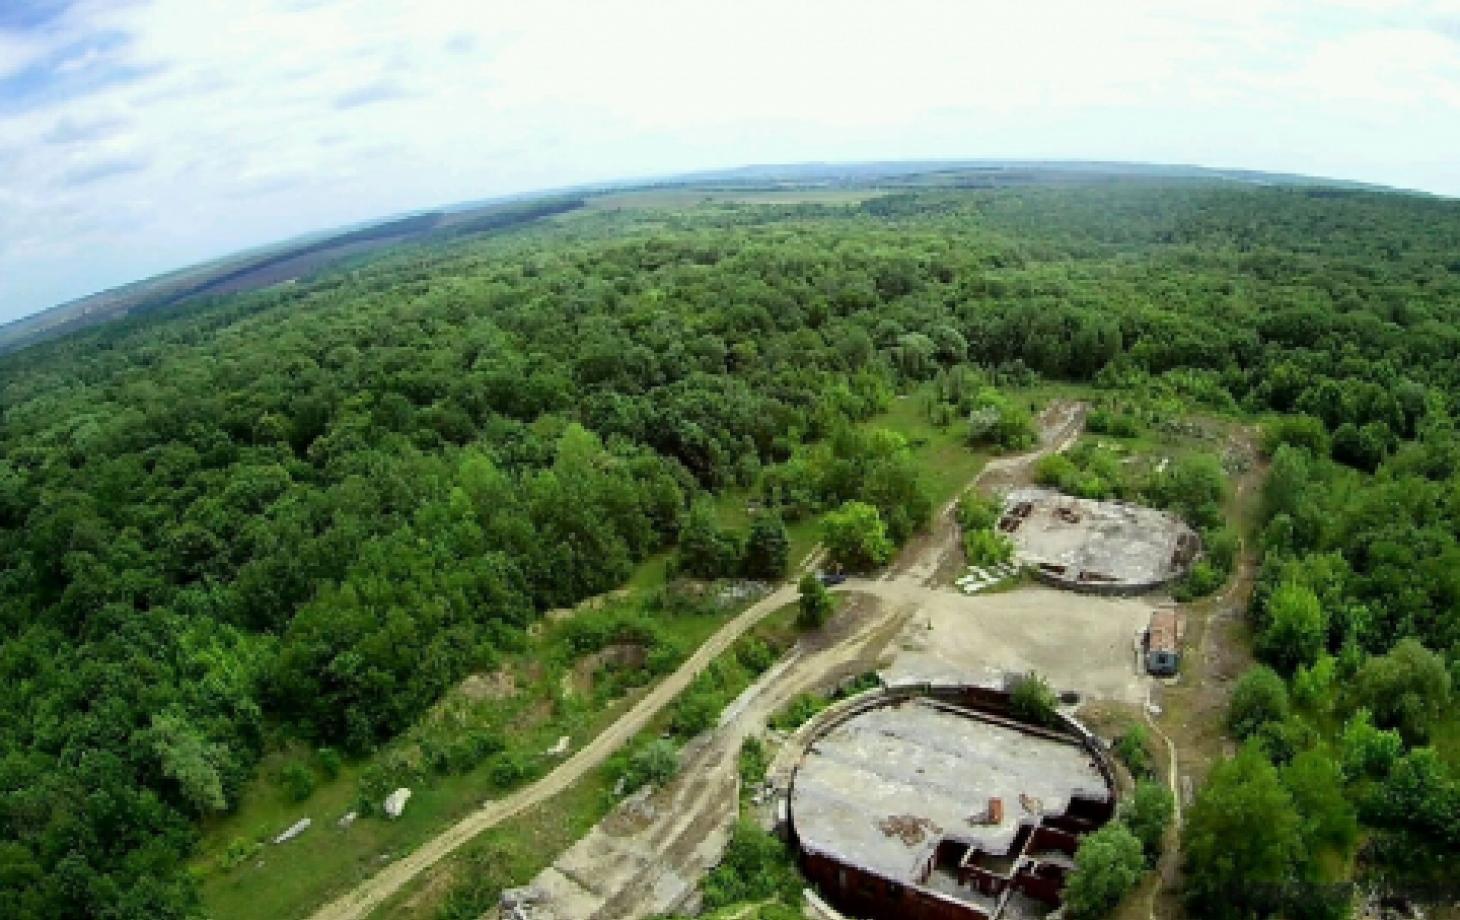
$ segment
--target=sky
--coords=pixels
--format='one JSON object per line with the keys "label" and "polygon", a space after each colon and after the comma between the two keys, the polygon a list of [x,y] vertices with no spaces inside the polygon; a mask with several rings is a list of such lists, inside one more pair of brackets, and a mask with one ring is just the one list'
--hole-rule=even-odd
{"label": "sky", "polygon": [[1361,180],[1460,196],[1460,0],[882,0],[576,0],[0,0],[0,323],[117,284],[297,234],[420,208],[557,186],[750,164],[933,158],[1097,159],[1240,167]]}

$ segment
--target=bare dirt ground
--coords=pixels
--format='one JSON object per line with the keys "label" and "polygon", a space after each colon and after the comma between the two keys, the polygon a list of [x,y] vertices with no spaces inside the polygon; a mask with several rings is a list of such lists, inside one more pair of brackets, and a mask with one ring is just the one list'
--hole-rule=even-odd
{"label": "bare dirt ground", "polygon": [[997,684],[1007,676],[1034,671],[1045,677],[1056,691],[1076,691],[1082,698],[1097,698],[1138,705],[1145,703],[1150,681],[1141,668],[1138,653],[1139,634],[1148,622],[1153,605],[1149,599],[1091,597],[1040,586],[967,596],[952,590],[925,589],[920,592],[898,582],[876,593],[896,603],[917,599],[918,613],[901,636],[895,661],[881,674],[888,683],[969,682]]}

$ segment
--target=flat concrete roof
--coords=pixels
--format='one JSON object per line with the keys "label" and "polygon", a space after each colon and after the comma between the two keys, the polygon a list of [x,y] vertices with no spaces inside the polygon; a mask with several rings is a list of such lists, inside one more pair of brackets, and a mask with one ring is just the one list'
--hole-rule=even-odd
{"label": "flat concrete roof", "polygon": [[[891,879],[911,882],[943,836],[974,842],[985,850],[1002,853],[1010,847],[1020,824],[1038,819],[1021,801],[1021,795],[1041,813],[1063,814],[1075,792],[1103,800],[1110,794],[1103,774],[1092,756],[1073,739],[1067,743],[917,698],[865,711],[834,727],[810,747],[795,775],[791,801],[792,820],[802,848],[866,868]],[[1003,800],[1003,818],[998,825],[981,825],[968,819],[984,813],[992,796]],[[889,819],[912,831],[905,834],[885,832]]]}
{"label": "flat concrete roof", "polygon": [[[1024,564],[1061,566],[1065,571],[1060,577],[1076,582],[1081,572],[1099,573],[1103,583],[1141,585],[1165,583],[1183,574],[1185,566],[1172,563],[1181,537],[1195,534],[1183,521],[1163,511],[1122,502],[1090,500],[1067,496],[1050,489],[1031,488],[1011,491],[1006,497],[1006,512],[1027,501],[1032,507],[1030,513],[1009,536],[1014,545],[1016,560]],[[1074,520],[1060,514],[1064,509],[1072,513]]]}

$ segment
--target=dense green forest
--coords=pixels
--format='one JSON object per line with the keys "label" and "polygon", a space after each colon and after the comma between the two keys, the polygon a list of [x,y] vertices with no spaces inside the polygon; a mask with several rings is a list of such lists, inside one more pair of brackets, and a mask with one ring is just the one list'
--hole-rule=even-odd
{"label": "dense green forest", "polygon": [[[949,408],[1017,441],[1024,431],[991,388],[1051,379],[1134,393],[1158,388],[1211,411],[1267,415],[1271,461],[1254,622],[1263,670],[1243,680],[1232,730],[1254,743],[1217,772],[1196,803],[1186,876],[1195,913],[1248,915],[1342,877],[1362,838],[1362,871],[1423,881],[1446,877],[1460,848],[1460,754],[1448,706],[1460,653],[1460,204],[1369,192],[1134,180],[1072,187],[895,193],[848,205],[708,205],[677,211],[587,211],[524,228],[402,248],[307,283],[191,304],[67,337],[0,360],[0,916],[180,918],[199,909],[185,865],[200,817],[231,808],[270,739],[293,738],[363,753],[401,732],[453,683],[514,647],[541,613],[616,587],[644,557],[685,540],[681,563],[695,575],[764,574],[789,522],[855,502],[873,507],[894,542],[919,529],[931,510],[898,439],[853,428],[915,385],[937,379]],[[767,521],[746,535],[719,533],[701,511],[703,496],[737,486],[757,490]]]}

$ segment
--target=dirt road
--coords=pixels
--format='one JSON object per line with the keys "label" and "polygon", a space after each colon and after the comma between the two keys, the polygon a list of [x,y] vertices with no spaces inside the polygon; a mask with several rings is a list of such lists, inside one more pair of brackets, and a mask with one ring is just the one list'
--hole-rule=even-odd
{"label": "dirt road", "polygon": [[313,913],[314,920],[349,920],[364,917],[425,868],[431,866],[485,830],[564,790],[602,763],[641,730],[707,666],[763,618],[796,598],[795,587],[786,585],[764,597],[717,631],[680,667],[646,694],[632,709],[545,776],[503,798],[490,801],[415,850],[395,861],[344,895]]}
{"label": "dirt road", "polygon": [[[412,852],[395,861],[348,892],[312,914],[313,920],[354,920],[365,917],[415,877],[487,829],[559,793],[596,768],[646,726],[661,709],[673,701],[703,669],[770,613],[797,599],[795,586],[787,584],[761,599],[715,633],[680,668],[646,694],[633,708],[547,775],[501,799],[490,801]],[[1053,405],[1041,421],[1041,447],[1025,454],[990,461],[972,482],[976,485],[1018,481],[1041,456],[1067,448],[1079,434],[1085,407],[1075,402]],[[941,561],[958,545],[952,502],[939,511],[932,534],[909,547],[899,565],[890,570],[886,579],[911,581],[909,588],[920,588],[932,580]],[[764,718],[776,709],[791,687],[810,686],[798,676],[765,691],[764,701],[744,716]],[[681,774],[685,782],[700,781],[703,787],[713,789],[719,770],[698,774],[691,763]],[[735,762],[730,750],[738,750],[744,731],[737,727],[723,734],[734,748],[718,748],[720,761]],[[829,651],[804,673],[807,680],[822,676],[835,656]],[[905,604],[889,596],[884,616],[905,610]],[[681,822],[687,828],[703,828],[703,823]],[[735,720],[734,726],[751,725],[752,721]],[[854,591],[857,585],[849,583],[843,590]],[[783,674],[800,670],[782,669]]]}

